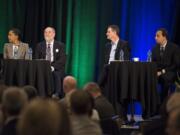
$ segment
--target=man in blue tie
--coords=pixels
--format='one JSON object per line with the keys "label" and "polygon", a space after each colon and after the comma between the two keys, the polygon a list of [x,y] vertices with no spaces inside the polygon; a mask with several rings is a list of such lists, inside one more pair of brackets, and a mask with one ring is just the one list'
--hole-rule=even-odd
{"label": "man in blue tie", "polygon": [[65,47],[63,43],[61,42],[59,42],[54,39],[55,37],[55,29],[52,27],[46,27],[44,31],[44,38],[45,40],[39,43],[36,48],[35,53],[35,58],[38,59],[44,59],[49,60],[51,64],[51,68],[53,76],[54,82],[54,89],[53,94],[56,96],[63,96],[62,86],[62,82],[65,72],[65,66],[66,60]]}

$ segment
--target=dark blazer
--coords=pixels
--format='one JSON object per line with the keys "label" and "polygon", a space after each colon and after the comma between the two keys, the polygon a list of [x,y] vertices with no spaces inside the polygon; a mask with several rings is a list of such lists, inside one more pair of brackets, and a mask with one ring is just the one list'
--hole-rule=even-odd
{"label": "dark blazer", "polygon": [[110,118],[115,115],[115,111],[112,105],[105,97],[101,95],[102,96],[97,97],[95,100],[95,108],[98,112],[99,116],[101,120],[103,119]]}
{"label": "dark blazer", "polygon": [[17,135],[16,124],[17,126],[18,118],[14,118],[16,119],[11,120],[7,123],[6,123],[2,129],[2,131],[0,135]]}
{"label": "dark blazer", "polygon": [[[51,66],[53,66],[55,70],[55,71],[59,71],[59,72],[63,73],[65,72],[66,56],[65,51],[65,47],[63,43],[56,41],[54,41],[53,48],[54,59],[51,63]],[[46,59],[46,42],[44,41],[42,42],[40,42],[37,46],[35,52],[35,58],[38,59]]]}
{"label": "dark blazer", "polygon": [[[124,52],[124,60],[130,60],[130,48],[127,41],[121,40],[119,38],[119,42],[118,42],[115,54],[115,60],[119,60],[120,52],[120,50],[123,50]],[[108,42],[105,47],[105,59],[104,63],[107,64],[108,64],[109,60],[109,56],[111,51],[111,48],[112,46],[110,42]]]}
{"label": "dark blazer", "polygon": [[160,45],[157,44],[152,50],[152,61],[156,62],[158,70],[158,71],[162,71],[160,70],[165,69],[167,73],[168,72],[176,72],[179,64],[180,62],[179,54],[180,50],[179,50],[180,48],[176,45],[168,41],[166,46],[165,49],[164,54],[162,59],[161,60],[160,53]]}

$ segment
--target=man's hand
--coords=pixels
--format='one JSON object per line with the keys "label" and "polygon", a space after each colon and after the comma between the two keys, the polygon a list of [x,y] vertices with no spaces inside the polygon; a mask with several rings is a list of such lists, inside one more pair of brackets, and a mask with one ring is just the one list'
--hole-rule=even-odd
{"label": "man's hand", "polygon": [[161,74],[162,74],[159,70],[157,73],[158,78]]}

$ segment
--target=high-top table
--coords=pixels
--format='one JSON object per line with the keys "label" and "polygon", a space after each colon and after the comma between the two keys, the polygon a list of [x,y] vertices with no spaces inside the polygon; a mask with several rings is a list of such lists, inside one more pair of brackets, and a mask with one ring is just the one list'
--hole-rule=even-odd
{"label": "high-top table", "polygon": [[20,86],[31,85],[38,89],[38,95],[43,96],[49,96],[52,94],[53,86],[53,82],[51,70],[50,62],[45,60],[17,60],[9,59],[3,61],[3,75],[4,81],[7,86]]}
{"label": "high-top table", "polygon": [[126,61],[122,62],[118,61],[112,61],[108,67],[107,90],[104,92],[105,94],[114,106],[118,103],[122,103],[126,100],[131,101],[138,101],[142,104],[143,112],[143,116],[145,117],[149,117],[157,112],[157,107],[159,103],[159,96],[157,92],[157,77],[156,64],[152,62],[134,62]]}

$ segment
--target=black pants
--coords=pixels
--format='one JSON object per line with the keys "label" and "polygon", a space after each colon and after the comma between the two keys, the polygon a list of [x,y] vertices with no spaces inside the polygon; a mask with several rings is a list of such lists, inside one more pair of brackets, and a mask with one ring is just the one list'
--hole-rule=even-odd
{"label": "black pants", "polygon": [[[98,85],[102,88],[100,89],[105,89],[107,82],[108,75],[109,69],[109,65],[108,64],[104,66],[101,73],[100,74],[98,80]],[[105,94],[104,92],[103,94]]]}
{"label": "black pants", "polygon": [[[98,79],[98,85],[100,86],[102,90],[102,94],[108,99],[109,99],[108,96],[108,91],[109,91],[107,86],[108,82],[109,65],[110,64],[108,64],[104,66],[101,73],[100,74],[100,75]],[[128,103],[129,102],[125,101],[122,103],[112,103],[113,106],[117,115],[119,115],[121,119],[123,119],[125,122],[127,119],[127,115],[126,117],[127,113]]]}
{"label": "black pants", "polygon": [[64,95],[63,89],[63,85],[62,81],[63,83],[64,73],[62,73],[58,71],[54,71],[52,72],[53,78],[54,90],[53,94],[54,94],[59,97],[63,97]]}
{"label": "black pants", "polygon": [[159,76],[158,81],[161,85],[162,89],[161,96],[161,102],[162,102],[167,98],[169,89],[171,84],[173,84],[176,78],[176,73],[174,72],[166,72],[166,73]]}

